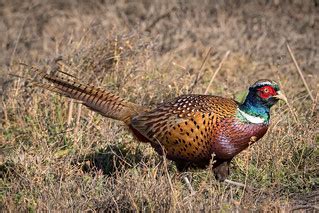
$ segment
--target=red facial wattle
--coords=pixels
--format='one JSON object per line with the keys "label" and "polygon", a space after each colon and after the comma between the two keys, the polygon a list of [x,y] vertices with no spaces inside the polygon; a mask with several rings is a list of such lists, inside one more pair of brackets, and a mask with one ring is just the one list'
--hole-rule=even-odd
{"label": "red facial wattle", "polygon": [[262,87],[258,89],[257,88],[259,96],[264,99],[268,99],[270,97],[277,95],[277,93],[275,89],[271,86],[264,86]]}

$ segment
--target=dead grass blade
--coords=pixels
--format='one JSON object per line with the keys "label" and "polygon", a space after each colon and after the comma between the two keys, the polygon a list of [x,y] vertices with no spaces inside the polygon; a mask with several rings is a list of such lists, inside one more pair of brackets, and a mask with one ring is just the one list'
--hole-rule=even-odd
{"label": "dead grass blade", "polygon": [[192,196],[193,194],[194,196],[195,192],[189,180],[185,175],[183,178]]}
{"label": "dead grass blade", "polygon": [[205,57],[201,65],[195,80],[190,89],[191,93],[195,87],[198,83],[199,81],[202,77],[203,76],[202,71],[206,61],[207,61],[208,57],[210,54],[212,50],[212,47],[210,47],[207,52]]}
{"label": "dead grass blade", "polygon": [[77,139],[73,141],[76,143],[79,141],[79,132],[78,134],[80,127],[81,112],[82,110],[82,104],[78,104],[77,112],[76,121],[75,127],[74,130],[74,135],[76,138]]}
{"label": "dead grass blade", "polygon": [[10,61],[10,65],[11,67],[15,56],[15,55],[20,39],[25,25],[27,18],[28,20],[29,15],[26,15],[23,21],[21,28],[20,28],[18,36],[15,42],[14,48],[11,55]]}
{"label": "dead grass blade", "polygon": [[315,103],[315,100],[307,83],[301,70],[299,66],[291,49],[288,43],[286,45],[289,53],[291,57],[298,72],[303,82],[304,86],[305,86],[310,97],[313,103],[314,101]]}
{"label": "dead grass blade", "polygon": [[246,188],[247,187],[246,184],[241,183],[237,182],[227,179],[226,178],[224,182],[235,186],[242,187]]}
{"label": "dead grass blade", "polygon": [[67,120],[67,127],[70,128],[72,119],[73,109],[74,102],[72,98],[69,103],[68,113]]}
{"label": "dead grass blade", "polygon": [[206,89],[204,94],[207,94],[211,85],[214,80],[216,76],[220,70],[224,62],[227,58],[230,53],[230,51],[227,51],[224,56],[220,63],[219,64],[219,65],[212,77]]}

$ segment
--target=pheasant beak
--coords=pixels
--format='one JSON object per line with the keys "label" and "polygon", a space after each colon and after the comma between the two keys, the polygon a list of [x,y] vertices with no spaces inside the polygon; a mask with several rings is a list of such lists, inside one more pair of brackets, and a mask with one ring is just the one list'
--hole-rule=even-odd
{"label": "pheasant beak", "polygon": [[280,100],[283,100],[286,104],[288,101],[286,97],[283,93],[280,92],[282,91],[278,91],[277,94],[278,95],[272,96]]}

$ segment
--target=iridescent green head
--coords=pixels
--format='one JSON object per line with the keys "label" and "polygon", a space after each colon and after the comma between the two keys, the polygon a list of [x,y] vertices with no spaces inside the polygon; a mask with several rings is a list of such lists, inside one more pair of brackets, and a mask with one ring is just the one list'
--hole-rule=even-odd
{"label": "iridescent green head", "polygon": [[278,85],[275,81],[269,80],[259,80],[249,87],[249,91],[244,103],[240,104],[239,109],[239,114],[238,114],[240,118],[250,118],[247,120],[257,123],[268,123],[270,117],[269,112],[271,107],[279,101],[277,100],[283,100],[287,102],[286,97],[282,94]]}
{"label": "iridescent green head", "polygon": [[263,105],[270,107],[274,105],[278,100],[282,100],[287,101],[286,97],[282,94],[278,85],[275,81],[263,79],[264,80],[259,80],[252,85],[251,85],[249,89],[249,93],[246,99],[248,98],[252,99],[251,101],[259,102]]}

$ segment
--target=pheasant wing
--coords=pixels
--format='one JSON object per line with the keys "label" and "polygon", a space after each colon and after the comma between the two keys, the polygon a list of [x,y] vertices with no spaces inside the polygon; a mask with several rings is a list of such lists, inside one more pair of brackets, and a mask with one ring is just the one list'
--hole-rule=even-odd
{"label": "pheasant wing", "polygon": [[210,145],[218,128],[218,123],[224,118],[234,116],[236,112],[237,103],[231,99],[227,99],[215,96],[193,95],[185,95],[163,104],[159,106],[155,109],[137,116],[132,119],[132,127],[134,128],[151,141],[152,146],[161,154],[165,151],[168,158],[174,160],[181,160],[200,161],[204,159],[210,159],[211,147]]}

